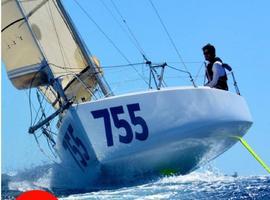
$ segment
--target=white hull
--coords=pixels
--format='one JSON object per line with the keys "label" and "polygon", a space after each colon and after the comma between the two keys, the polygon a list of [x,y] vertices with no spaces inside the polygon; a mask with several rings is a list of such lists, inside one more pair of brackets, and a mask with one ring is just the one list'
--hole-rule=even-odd
{"label": "white hull", "polygon": [[85,185],[95,183],[101,177],[108,177],[103,182],[117,181],[132,177],[139,177],[145,175],[157,175],[169,170],[182,174],[188,173],[221,154],[237,142],[231,135],[243,136],[248,130],[252,124],[252,119],[246,103],[243,97],[230,92],[203,87],[197,88],[177,87],[123,95],[111,97],[93,102],[88,102],[74,106],[68,110],[62,121],[57,143],[57,148],[62,160],[62,165],[66,170],[65,177],[75,185]]}

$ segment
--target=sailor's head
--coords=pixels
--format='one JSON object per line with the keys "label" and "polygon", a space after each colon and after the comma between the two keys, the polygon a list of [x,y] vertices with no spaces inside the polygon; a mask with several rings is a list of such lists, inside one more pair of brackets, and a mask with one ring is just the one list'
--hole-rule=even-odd
{"label": "sailor's head", "polygon": [[202,48],[205,59],[205,60],[210,61],[214,59],[216,57],[215,48],[214,46],[208,43],[207,45],[206,45]]}

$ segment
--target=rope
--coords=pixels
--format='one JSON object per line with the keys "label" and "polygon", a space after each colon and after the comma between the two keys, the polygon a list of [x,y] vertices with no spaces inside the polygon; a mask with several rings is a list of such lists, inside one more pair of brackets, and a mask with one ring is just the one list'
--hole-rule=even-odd
{"label": "rope", "polygon": [[238,139],[242,144],[249,152],[259,163],[264,169],[265,167],[265,169],[270,175],[270,167],[266,165],[266,164],[251,147],[243,138],[238,136],[234,136],[234,138]]}

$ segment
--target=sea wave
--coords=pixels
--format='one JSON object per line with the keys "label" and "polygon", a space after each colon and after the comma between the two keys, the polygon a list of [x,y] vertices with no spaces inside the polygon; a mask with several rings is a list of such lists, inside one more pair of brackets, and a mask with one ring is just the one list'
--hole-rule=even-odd
{"label": "sea wave", "polygon": [[63,187],[57,190],[53,189],[50,184],[52,165],[45,165],[14,173],[8,173],[2,174],[2,199],[13,199],[22,192],[35,189],[47,190],[54,193],[59,199],[68,200],[79,200],[102,199],[134,199],[138,200],[143,199],[149,200],[164,199],[208,199],[206,200],[217,199],[270,199],[270,176],[250,176],[224,175],[217,170],[207,169],[196,171],[187,175],[171,176],[162,177],[151,181],[146,184],[135,185],[127,187],[123,185],[117,189],[113,186],[105,188],[101,186],[100,190],[95,191],[85,190],[71,190]]}

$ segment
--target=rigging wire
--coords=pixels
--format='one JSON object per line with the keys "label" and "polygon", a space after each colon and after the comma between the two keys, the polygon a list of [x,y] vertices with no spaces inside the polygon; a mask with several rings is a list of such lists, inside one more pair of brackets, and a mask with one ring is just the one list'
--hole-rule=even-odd
{"label": "rigging wire", "polygon": [[43,102],[45,98],[44,94],[42,100],[41,100],[37,89],[36,92],[36,93],[39,104],[40,105],[38,110],[36,114],[36,116],[34,120],[34,124],[35,124],[38,117],[40,110],[42,113],[42,115],[40,120],[39,121],[41,120],[43,116],[46,118],[46,116],[44,112],[44,110],[42,106]]}
{"label": "rigging wire", "polygon": [[184,73],[190,74],[190,72],[185,70],[182,70],[172,66],[168,65],[166,65],[170,68]]}
{"label": "rigging wire", "polygon": [[102,66],[102,68],[118,68],[125,67],[138,66],[144,64],[145,64],[145,62],[141,62],[139,63],[135,63],[120,65],[116,65],[106,66]]}
{"label": "rigging wire", "polygon": [[30,114],[30,128],[33,124],[33,119],[32,106],[34,107],[32,104],[31,93],[31,89],[30,87],[28,95],[28,99]]}
{"label": "rigging wire", "polygon": [[50,133],[52,135],[57,136],[59,134],[51,130],[51,127],[49,130],[48,127],[44,127],[44,129]]}
{"label": "rigging wire", "polygon": [[47,144],[50,151],[54,158],[57,158],[57,156],[53,149],[53,148],[55,145],[56,144],[51,144],[50,140],[47,138],[46,137]]}
{"label": "rigging wire", "polygon": [[[84,86],[86,85],[79,79],[77,74],[75,73],[79,73],[85,68],[77,67],[78,68],[71,67],[71,66],[69,62],[68,63],[69,67],[66,67],[58,66],[54,64],[50,63],[52,65],[58,68],[65,70],[66,74],[62,73],[64,72],[54,73],[55,74],[60,74],[62,75],[55,78],[58,78],[64,76],[72,75],[73,76],[79,80],[83,85]],[[59,13],[62,18],[62,19],[69,31],[72,36],[73,36],[73,33],[66,21],[55,1],[53,1],[54,5],[57,9]],[[86,89],[97,99],[97,98],[93,92],[87,87]],[[85,59],[81,53],[81,51],[79,51],[79,55],[83,61]],[[90,51],[87,52],[89,52],[91,57],[93,57]],[[73,71],[71,71],[67,70],[69,69]],[[106,82],[105,78],[104,81]],[[55,29],[56,31],[56,26]],[[95,73],[90,73],[93,74]],[[62,50],[61,48],[60,50]],[[60,41],[59,42],[60,44]],[[68,58],[67,60],[68,61]]]}
{"label": "rigging wire", "polygon": [[110,9],[109,8],[104,2],[105,1],[101,0],[102,5],[105,7],[105,8],[110,14],[114,20],[118,25],[121,29],[127,36],[131,42],[140,53],[142,54],[142,52],[140,48],[128,33],[127,31],[121,24]]}
{"label": "rigging wire", "polygon": [[190,72],[188,71],[182,70],[169,65],[167,65],[168,67],[177,71],[188,74],[188,75],[190,79],[190,81],[194,83],[193,77],[192,76]]}
{"label": "rigging wire", "polygon": [[[77,0],[74,0],[74,1],[78,6],[84,13],[88,18],[98,29],[104,36],[112,45],[118,52],[126,61],[127,63],[131,64],[130,60],[126,57],[124,53],[120,50],[110,37],[106,34],[96,22],[89,14],[80,4]],[[148,82],[145,79],[139,72],[137,69],[133,67],[134,71],[141,77],[148,86]]]}
{"label": "rigging wire", "polygon": [[[62,58],[63,63],[66,67],[65,58],[65,57],[64,54],[65,56],[64,50],[62,44],[60,40],[60,38],[58,34],[57,29],[55,24],[54,19],[52,15],[52,12],[51,7],[49,2],[47,7],[49,11],[48,14],[50,17],[53,27],[54,31],[56,35],[58,44]],[[68,61],[68,65],[70,66],[70,64]]]}
{"label": "rigging wire", "polygon": [[[49,2],[47,6],[47,12],[49,16],[52,23],[53,28],[54,28],[58,43],[62,59],[64,64],[65,64],[65,60],[63,51],[63,47],[59,38],[58,31],[57,33],[56,27],[52,14],[52,10]],[[34,125],[33,124],[32,107],[34,108],[34,106],[31,106],[32,102],[31,97],[31,90],[32,84],[36,77],[39,71],[34,75],[34,76],[31,83],[29,90],[29,99],[31,122],[30,121],[31,125],[30,126]],[[37,40],[39,46],[42,50],[44,58],[46,58],[45,52],[43,47],[41,43]],[[41,106],[37,112],[35,109],[36,115],[34,122],[35,123],[39,113]],[[28,17],[30,17],[29,15]],[[69,65],[70,67],[70,64]]]}
{"label": "rigging wire", "polygon": [[[28,89],[29,89],[28,96],[28,100],[30,112],[30,128],[33,124],[33,118],[32,107],[33,107],[37,115],[37,111],[34,106],[32,102],[31,95],[32,86],[39,72],[43,70],[46,66],[42,66],[37,72],[34,73],[36,74],[34,74]],[[26,93],[27,95],[27,92]]]}
{"label": "rigging wire", "polygon": [[[53,152],[53,146],[55,146],[55,144],[52,133],[53,134],[56,135],[50,129],[49,131],[50,127],[48,125],[46,129],[46,127],[42,127],[41,132],[39,136],[37,136],[37,133],[35,133],[33,134],[36,142],[39,149],[45,156],[46,157],[51,161],[57,164],[60,164],[50,157],[41,146],[38,140],[38,138],[42,136],[42,135],[46,138],[49,149],[54,158],[57,158],[57,153],[55,153],[55,149]],[[38,100],[40,104],[40,106],[39,110],[42,110],[42,115],[40,121],[42,118],[42,117],[46,117],[45,114],[44,108],[42,106],[42,102],[43,102],[45,98],[45,94],[43,94],[43,98],[41,102],[39,95],[38,98]],[[36,113],[37,116],[36,115],[36,119],[38,115],[39,113],[40,112]],[[37,89],[37,94],[39,94],[38,91]]]}
{"label": "rigging wire", "polygon": [[[80,82],[89,93],[90,91],[91,96],[92,94],[97,100],[96,94],[95,96],[94,91],[90,90],[92,89],[88,87],[87,84],[86,84],[81,80],[79,76],[81,75],[79,74],[74,73],[76,72],[66,70],[67,73],[65,74],[60,73],[62,74],[56,78],[58,78],[70,75],[72,76]],[[64,68],[64,67],[56,65],[52,63],[49,64],[52,65],[58,68]],[[93,74],[101,73],[99,72],[93,73],[89,71],[88,71],[90,75],[95,75]],[[65,69],[67,69],[66,67]]]}
{"label": "rigging wire", "polygon": [[[122,64],[116,65],[110,65],[100,66],[103,68],[113,68],[128,67],[135,66],[145,64],[145,62],[139,62],[137,63]],[[52,63],[47,63],[50,65],[52,65],[58,68],[65,69],[72,69],[74,68],[69,68],[60,66]],[[70,71],[67,71],[69,74],[73,72]],[[96,73],[90,72],[88,73],[94,74]],[[76,68],[79,69],[86,69],[84,68]],[[76,71],[78,72],[82,71],[80,70],[81,71]],[[101,72],[96,72],[99,73]]]}
{"label": "rigging wire", "polygon": [[[66,26],[66,27],[69,31],[72,37],[74,37],[74,34],[71,29],[64,16],[63,15],[62,11],[60,10],[56,2],[58,0],[54,0],[52,1],[54,5],[62,19]],[[84,56],[83,56],[81,51],[79,51],[79,55],[83,61],[85,59]],[[90,51],[88,50],[91,57],[92,57],[92,55]],[[76,45],[78,45],[77,43],[76,41]]]}
{"label": "rigging wire", "polygon": [[[48,90],[48,86],[46,90],[45,93],[42,93],[42,91],[38,89],[36,90],[37,92],[37,98],[40,105],[39,111],[40,109],[41,111],[41,116],[39,121],[38,122],[42,121],[42,118],[46,119],[46,117],[47,115],[45,114],[50,112],[45,112],[46,107],[48,104],[47,102],[44,107],[43,103]],[[49,125],[51,121],[47,123],[46,126],[50,126]],[[42,95],[42,100],[40,100],[40,95]],[[50,109],[52,108],[51,106]],[[36,118],[38,117],[37,115]]]}
{"label": "rigging wire", "polygon": [[51,103],[47,97],[48,96],[44,95],[47,94],[49,90],[50,92],[51,90],[53,97],[55,97],[56,100],[57,98],[57,97],[54,92],[53,93],[50,87],[51,86],[47,86],[45,92],[45,94],[42,92],[41,88],[38,88],[38,89],[40,93],[40,94],[44,96],[46,102],[47,102],[44,107],[44,112],[47,113],[52,113],[52,109],[54,105],[53,103],[55,102],[53,102]]}
{"label": "rigging wire", "polygon": [[49,159],[49,160],[58,165],[62,167],[62,165],[50,157],[44,150],[41,146],[36,135],[37,134],[33,134],[36,142],[39,149],[43,154],[43,155]]}
{"label": "rigging wire", "polygon": [[95,24],[95,25],[98,29],[106,38],[114,47],[125,60],[129,63],[131,62],[129,60],[124,54],[116,45],[112,40],[101,28],[96,22],[89,14],[79,3],[79,2],[76,1],[78,0],[74,0],[74,1],[78,6],[91,21],[91,22]]}
{"label": "rigging wire", "polygon": [[[111,0],[111,2],[114,8],[120,17],[123,23],[123,25],[124,23],[126,27],[128,31],[128,32],[123,29],[130,39],[134,45],[143,57],[144,58],[146,58],[146,56],[145,52],[139,42],[135,36],[135,35],[128,24],[126,19],[124,18],[116,4],[115,4],[113,0]],[[118,21],[117,21],[120,27],[122,27]],[[103,0],[102,1],[103,3]]]}
{"label": "rigging wire", "polygon": [[26,90],[25,92],[28,97],[28,101],[30,113],[30,126],[34,125],[33,124],[33,112],[32,107],[34,109],[37,114],[37,112],[35,108],[33,102],[32,104],[31,93],[31,89],[33,88],[29,88],[29,90],[28,95]]}
{"label": "rigging wire", "polygon": [[[36,110],[34,105],[33,105],[31,97],[32,85],[34,81],[35,80],[38,73],[45,67],[47,67],[47,65],[45,66],[43,66],[40,70],[35,73],[31,81],[29,88],[28,98],[30,113],[30,128],[33,124],[33,110],[31,109],[34,109],[36,116],[34,121],[36,121],[37,117],[39,113],[40,109],[38,111]],[[41,51],[44,58],[45,60],[46,58],[46,56],[44,52],[45,52],[43,47],[39,40],[36,37],[36,36],[31,29],[32,34],[35,39],[35,40],[40,48]],[[50,13],[49,15],[53,23],[54,27],[56,27],[55,26],[51,12]],[[31,15],[26,16],[27,23],[31,23],[27,21],[29,21],[29,17],[33,14],[29,14]],[[49,10],[50,12],[51,10],[50,5],[49,5],[48,4],[47,9],[48,9],[48,5],[49,6]],[[22,8],[21,6],[22,10],[24,10],[23,6]],[[43,5],[43,4],[44,3],[40,4]],[[19,1],[22,2],[24,1]],[[57,37],[58,39],[58,34]],[[33,12],[32,10],[31,12]],[[56,33],[57,35],[57,32]]]}
{"label": "rigging wire", "polygon": [[201,72],[202,67],[204,66],[204,62],[203,61],[194,79],[195,83],[196,82]]}
{"label": "rigging wire", "polygon": [[[186,71],[189,71],[182,57],[173,40],[161,17],[157,9],[153,3],[152,0],[149,0],[150,3],[158,18],[161,24],[169,39],[174,49],[180,60]],[[196,87],[195,83],[194,82],[193,77],[191,80],[194,86]],[[190,72],[189,74],[191,75]]]}
{"label": "rigging wire", "polygon": [[[200,64],[204,62],[200,61],[186,61],[183,63],[194,64]],[[182,63],[183,62],[175,61],[167,61],[167,63],[176,64]]]}

